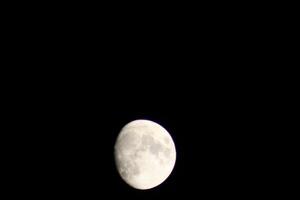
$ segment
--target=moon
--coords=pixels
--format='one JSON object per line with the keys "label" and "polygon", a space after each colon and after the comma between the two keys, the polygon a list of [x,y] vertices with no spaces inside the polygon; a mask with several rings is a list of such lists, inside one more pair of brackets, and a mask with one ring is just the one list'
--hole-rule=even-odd
{"label": "moon", "polygon": [[117,170],[123,180],[133,188],[143,190],[150,189],[159,185],[166,180],[171,173],[174,167],[176,159],[176,152],[175,145],[170,135],[167,130],[155,122],[148,120],[135,120],[125,125],[120,132],[117,138],[114,148],[114,154]]}

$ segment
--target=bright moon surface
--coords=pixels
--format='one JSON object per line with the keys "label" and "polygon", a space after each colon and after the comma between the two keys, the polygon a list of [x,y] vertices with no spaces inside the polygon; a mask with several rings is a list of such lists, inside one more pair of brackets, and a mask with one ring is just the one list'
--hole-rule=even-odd
{"label": "bright moon surface", "polygon": [[129,185],[137,189],[149,189],[157,186],[164,182],[171,173],[174,167],[176,158],[176,152],[174,143],[169,133],[163,127],[156,123],[148,120],[135,120],[124,126],[118,135],[115,146],[115,159],[118,172],[124,181]]}

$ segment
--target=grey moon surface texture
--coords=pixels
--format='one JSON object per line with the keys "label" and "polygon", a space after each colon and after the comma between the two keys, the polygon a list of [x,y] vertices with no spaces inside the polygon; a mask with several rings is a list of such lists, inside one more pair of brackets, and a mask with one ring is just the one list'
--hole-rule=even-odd
{"label": "grey moon surface texture", "polygon": [[150,189],[159,185],[166,180],[171,173],[174,167],[176,159],[176,151],[174,142],[168,131],[158,124],[152,121],[146,120],[136,120],[129,123],[123,127],[118,136],[114,148],[114,155],[117,169],[121,177],[127,184],[136,189],[142,189],[140,190]]}

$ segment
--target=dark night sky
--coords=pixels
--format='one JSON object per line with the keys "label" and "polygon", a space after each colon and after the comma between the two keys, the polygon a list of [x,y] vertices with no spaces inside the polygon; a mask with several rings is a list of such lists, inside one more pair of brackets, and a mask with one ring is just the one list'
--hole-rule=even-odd
{"label": "dark night sky", "polygon": [[[261,165],[267,156],[260,153],[266,137],[264,133],[269,102],[263,98],[269,90],[265,84],[260,84],[266,75],[261,69],[254,69],[258,61],[251,55],[259,50],[254,42],[255,38],[242,35],[246,28],[239,27],[240,34],[235,34],[234,23],[230,24],[221,17],[215,19],[211,16],[202,14],[201,23],[196,23],[190,20],[180,21],[180,17],[170,24],[168,19],[160,25],[142,22],[137,31],[132,31],[136,24],[116,19],[119,24],[107,23],[103,29],[85,21],[78,25],[79,20],[74,20],[74,24],[61,22],[61,26],[51,32],[48,26],[42,27],[49,19],[43,22],[39,29],[41,33],[34,35],[29,32],[24,38],[36,38],[36,45],[28,39],[16,38],[16,43],[22,47],[18,49],[21,56],[10,61],[37,67],[14,70],[8,86],[13,88],[8,96],[10,114],[7,118],[18,122],[11,126],[13,140],[19,148],[15,152],[16,157],[13,167],[15,177],[12,182],[22,188],[19,192],[25,195],[32,195],[42,199],[49,196],[53,197],[95,199],[105,198],[158,199],[172,198],[181,195],[191,198],[213,199],[223,197],[236,198],[253,197],[262,190],[265,180],[258,176],[264,169]],[[174,139],[177,151],[177,159],[174,170],[168,179],[161,185],[151,190],[141,191],[130,188],[121,180],[114,165],[113,150],[114,143],[121,128],[130,121],[141,118],[155,121],[167,129]],[[77,28],[82,26],[88,35],[76,37]],[[24,22],[24,30],[30,29],[31,25]],[[246,45],[248,52],[242,51]],[[47,47],[47,52],[40,50]]]}
{"label": "dark night sky", "polygon": [[[158,76],[155,83],[146,84],[150,79],[143,79],[144,83],[140,83],[132,77],[133,81],[104,91],[101,84],[86,84],[92,82],[86,79],[82,89],[67,84],[51,85],[51,89],[56,88],[50,95],[44,86],[38,96],[38,100],[30,98],[26,104],[32,106],[20,108],[23,114],[19,118],[26,118],[22,128],[31,132],[27,135],[22,135],[19,142],[28,141],[25,145],[25,151],[20,153],[20,163],[24,166],[20,172],[21,180],[20,185],[24,184],[30,188],[23,191],[27,194],[33,194],[37,196],[55,196],[60,195],[66,197],[102,198],[104,194],[113,197],[123,197],[144,199],[174,197],[178,195],[195,196],[202,198],[213,198],[225,196],[236,197],[253,194],[252,190],[259,190],[255,179],[257,167],[252,161],[258,144],[259,132],[254,132],[258,119],[254,117],[256,110],[250,104],[249,100],[243,100],[240,90],[241,86],[235,88],[225,89],[230,86],[223,83],[224,79],[214,79],[214,84],[199,84],[212,79],[197,80],[191,85],[187,82],[183,83],[174,81],[166,83]],[[165,127],[170,133],[174,139],[177,151],[177,159],[174,170],[168,179],[161,185],[151,190],[143,191],[132,189],[122,181],[117,172],[114,164],[113,151],[114,142],[121,128],[130,121],[141,118],[155,121]],[[28,91],[23,97],[30,95]],[[129,76],[118,82],[126,80]]]}
{"label": "dark night sky", "polygon": [[[260,151],[264,147],[266,127],[261,125],[267,122],[268,102],[264,98],[267,88],[259,83],[264,72],[250,69],[214,67],[227,62],[224,54],[215,59],[215,54],[201,54],[199,59],[190,52],[176,53],[171,51],[163,56],[154,55],[150,53],[146,56],[142,53],[128,56],[122,55],[116,59],[112,54],[106,61],[90,60],[83,54],[74,65],[78,66],[86,61],[86,65],[92,64],[105,67],[85,68],[80,67],[64,68],[45,67],[43,70],[29,69],[14,72],[14,77],[21,77],[18,82],[11,82],[15,89],[10,91],[11,117],[21,123],[12,126],[17,134],[17,143],[22,147],[22,151],[17,151],[17,164],[14,168],[17,175],[15,183],[22,188],[24,194],[33,194],[38,197],[53,196],[92,198],[102,198],[104,194],[112,197],[145,198],[166,198],[182,195],[204,198],[234,197],[239,198],[254,196],[262,190],[265,180],[258,175],[268,170],[261,166],[268,156]],[[132,189],[121,180],[114,165],[113,148],[116,137],[120,130],[126,123],[139,118],[154,120],[167,129],[174,139],[177,151],[177,159],[174,170],[169,178],[162,185],[148,191],[140,191]],[[257,73],[254,79],[253,72]]]}

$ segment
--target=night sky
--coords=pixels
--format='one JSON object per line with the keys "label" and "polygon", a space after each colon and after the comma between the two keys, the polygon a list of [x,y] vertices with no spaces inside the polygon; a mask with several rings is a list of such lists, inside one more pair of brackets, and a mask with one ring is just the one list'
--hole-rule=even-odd
{"label": "night sky", "polygon": [[[243,112],[254,113],[243,102],[238,103],[234,100],[241,97],[213,85],[208,88],[201,85],[190,87],[191,91],[181,89],[174,82],[165,88],[162,79],[154,84],[136,83],[134,79],[132,86],[128,84],[118,90],[102,91],[98,85],[85,85],[84,90],[76,88],[65,90],[60,88],[51,95],[44,93],[45,96],[39,95],[39,101],[32,101],[27,104],[33,106],[24,109],[21,113],[30,113],[30,115],[20,117],[27,118],[22,128],[31,131],[29,135],[23,135],[19,142],[27,141],[25,151],[20,153],[20,163],[23,167],[20,173],[21,179],[20,186],[25,185],[24,194],[33,194],[39,197],[54,196],[89,198],[103,198],[103,194],[112,197],[123,197],[137,199],[143,199],[175,197],[180,194],[189,197],[195,195],[200,198],[213,198],[226,196],[236,197],[253,194],[252,189],[258,189],[252,182],[256,174],[257,166],[251,162],[256,147],[251,143],[260,137],[253,132],[253,122],[252,115],[243,114]],[[136,119],[147,119],[157,122],[168,130],[175,142],[177,153],[177,160],[173,171],[167,180],[157,187],[144,191],[137,190],[130,187],[120,178],[115,166],[113,154],[115,140],[122,127],[129,122]],[[134,88],[135,84],[144,86]]]}
{"label": "night sky", "polygon": [[[148,25],[143,21],[130,24],[121,17],[115,20],[118,24],[105,21],[106,25],[104,29],[97,23],[75,20],[61,23],[61,28],[53,28],[53,34],[45,21],[38,24],[46,24],[44,28],[51,37],[41,34],[33,35],[29,32],[24,38],[38,38],[35,47],[29,39],[20,39],[23,48],[18,58],[19,66],[29,65],[36,67],[14,70],[11,79],[5,84],[14,89],[9,89],[8,101],[13,106],[7,106],[10,110],[7,118],[14,122],[10,127],[13,144],[19,148],[11,148],[17,157],[12,157],[16,163],[13,167],[14,172],[13,185],[18,185],[18,193],[24,196],[62,198],[101,199],[125,198],[132,199],[168,199],[182,195],[187,198],[212,199],[220,198],[243,199],[256,196],[264,187],[265,180],[260,175],[263,163],[268,156],[260,153],[265,143],[267,129],[262,125],[266,123],[269,103],[264,97],[269,90],[267,84],[262,84],[266,75],[261,69],[254,69],[258,62],[248,53],[241,50],[243,46],[248,46],[256,41],[253,37],[243,38],[242,34],[235,35],[223,30],[233,30],[236,24],[229,25],[223,16],[215,17],[203,14],[201,23],[184,20],[180,21],[181,17],[171,21],[167,18],[158,26],[149,19]],[[138,119],[147,119],[158,123],[168,130],[174,141],[177,152],[177,158],[173,172],[161,185],[149,190],[142,191],[131,188],[120,178],[114,163],[114,143],[121,128],[129,122]],[[77,29],[82,26],[87,35],[77,37]],[[26,47],[33,46],[31,53]],[[40,51],[45,47],[49,52]],[[29,27],[26,21],[24,30]],[[136,23],[140,25],[135,32]],[[132,19],[139,18],[132,15]]]}
{"label": "night sky", "polygon": [[[62,79],[56,84],[46,85],[47,81],[40,85],[25,86],[20,95],[24,100],[21,105],[15,107],[15,112],[20,124],[15,129],[25,131],[19,133],[16,142],[22,147],[22,151],[17,151],[17,165],[14,165],[16,174],[15,183],[21,188],[20,193],[40,197],[58,197],[103,198],[104,194],[112,198],[119,197],[138,199],[149,199],[156,198],[161,199],[183,195],[189,198],[193,196],[208,199],[218,198],[226,196],[236,198],[254,196],[263,188],[264,179],[257,177],[261,170],[260,161],[264,162],[264,156],[259,153],[264,140],[260,126],[264,114],[261,110],[258,115],[258,108],[255,100],[248,96],[246,84],[235,84],[238,80],[223,78],[204,69],[205,74],[195,74],[184,80],[179,76],[175,77],[170,74],[148,73],[147,75],[118,77],[110,80],[116,84],[111,86],[106,80],[101,80],[97,77],[99,73],[86,73],[83,79],[74,78]],[[177,158],[173,172],[161,185],[149,190],[142,191],[131,188],[120,177],[116,169],[113,154],[115,141],[119,132],[124,125],[135,119],[148,119],[158,123],[168,130],[175,142],[177,153]]]}

